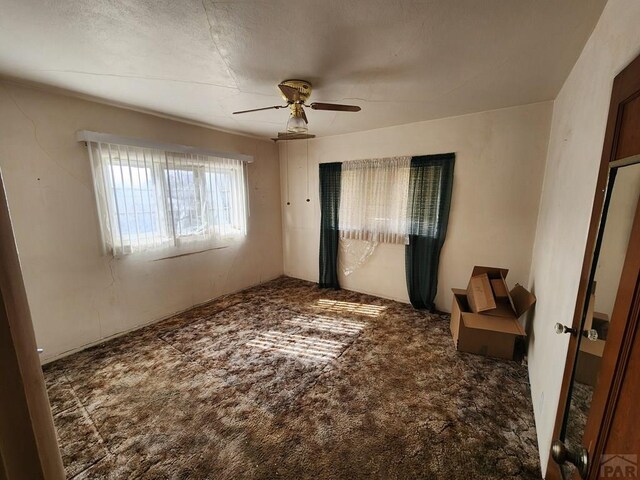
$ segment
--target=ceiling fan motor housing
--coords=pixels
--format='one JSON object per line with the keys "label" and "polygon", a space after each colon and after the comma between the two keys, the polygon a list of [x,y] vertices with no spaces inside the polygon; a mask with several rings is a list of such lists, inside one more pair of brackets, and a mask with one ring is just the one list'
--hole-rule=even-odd
{"label": "ceiling fan motor housing", "polygon": [[[303,104],[307,102],[311,94],[312,90],[312,86],[310,82],[303,80],[290,79],[285,81],[281,82],[281,85],[285,85],[295,89],[299,92],[299,101],[297,98],[295,103],[301,103]],[[286,101],[290,100],[282,93],[282,98]]]}

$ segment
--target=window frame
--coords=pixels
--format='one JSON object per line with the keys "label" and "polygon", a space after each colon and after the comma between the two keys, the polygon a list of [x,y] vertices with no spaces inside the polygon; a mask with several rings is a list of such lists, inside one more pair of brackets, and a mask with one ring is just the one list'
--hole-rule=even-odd
{"label": "window frame", "polygon": [[[141,141],[145,145],[134,145],[90,139],[85,139],[89,153],[94,183],[94,196],[98,213],[103,254],[118,257],[128,255],[166,257],[167,253],[174,255],[215,248],[247,235],[249,214],[248,160],[205,150],[201,152],[193,147],[176,146],[170,150],[160,149]],[[177,227],[175,212],[179,208],[180,197],[175,206],[171,203],[175,190],[171,188],[169,176],[170,171],[193,172],[194,208],[199,211],[194,220],[202,226],[201,234],[196,231],[182,234]],[[142,204],[148,203],[152,211],[141,213],[149,215],[151,222],[158,225],[151,234],[141,234],[136,225],[136,233],[123,234],[121,226],[123,222],[119,215],[126,215],[125,222],[130,223],[131,214],[137,223],[140,212],[122,212],[118,200],[118,190],[122,191],[123,198],[130,194],[133,207],[138,196]],[[219,182],[207,182],[207,175],[228,174],[230,187],[224,189],[229,201],[224,210],[230,221],[220,225],[215,223],[216,213],[212,203],[207,212],[203,210],[203,202],[218,198],[220,194],[212,187]],[[132,169],[144,170],[144,175],[139,175],[137,188],[131,176]],[[145,181],[146,200],[139,181],[144,177]],[[117,171],[119,167],[121,187],[116,186]],[[233,206],[233,196],[243,204]],[[127,171],[131,180],[127,191]],[[153,158],[156,153],[161,156],[159,162]],[[153,151],[152,158],[148,160],[149,149]],[[182,157],[182,161],[175,162],[176,155]],[[190,151],[174,151],[182,148]],[[138,243],[133,240],[137,233]],[[95,174],[100,170],[100,178]],[[234,216],[234,211],[242,212]],[[175,157],[170,162],[169,156]],[[211,161],[212,167],[206,163]]]}
{"label": "window frame", "polygon": [[[411,157],[406,156],[353,160],[342,163],[341,180],[341,197],[339,221],[339,237],[343,240],[355,240],[368,242],[406,245],[408,241],[407,228],[407,199]],[[376,196],[375,187],[384,185],[383,197]],[[392,215],[394,207],[402,207],[397,216]],[[344,203],[349,196],[349,209]],[[346,216],[342,214],[346,209],[351,213]],[[358,207],[356,215],[353,210],[354,204]],[[383,181],[384,177],[394,177],[386,179],[392,181]],[[398,163],[406,163],[406,165],[394,165]],[[386,213],[382,216],[376,216],[380,213]]]}

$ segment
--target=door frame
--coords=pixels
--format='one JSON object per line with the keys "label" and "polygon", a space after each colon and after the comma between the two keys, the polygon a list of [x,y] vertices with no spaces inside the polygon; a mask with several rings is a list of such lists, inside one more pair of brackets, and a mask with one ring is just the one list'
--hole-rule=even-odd
{"label": "door frame", "polygon": [[65,476],[43,374],[37,351],[35,336],[27,298],[2,177],[0,172],[0,378],[1,382],[0,393],[0,479],[63,480]]}
{"label": "door frame", "polygon": [[[572,326],[577,331],[581,331],[582,323],[588,304],[591,287],[590,282],[604,210],[608,197],[609,169],[621,163],[618,151],[621,123],[624,104],[637,97],[640,89],[640,55],[623,70],[614,79],[601,160],[599,168],[593,205],[574,312]],[[572,335],[569,341],[553,434],[554,439],[559,438],[562,432],[571,389],[571,383],[577,358],[578,336]],[[622,336],[616,337],[618,344],[614,346],[615,341],[607,342],[609,374],[621,378],[619,367],[624,365],[619,360],[624,360],[623,353],[629,351],[632,339]],[[601,452],[604,445],[602,439],[605,425],[589,419],[588,432],[593,443],[589,448],[590,459],[597,452]],[[619,390],[607,390],[607,401],[594,399],[598,404],[592,403],[592,410],[595,406],[603,416],[611,416]],[[545,478],[549,480],[563,480],[559,464],[553,461],[550,452]],[[594,476],[594,469],[591,469],[590,478]]]}

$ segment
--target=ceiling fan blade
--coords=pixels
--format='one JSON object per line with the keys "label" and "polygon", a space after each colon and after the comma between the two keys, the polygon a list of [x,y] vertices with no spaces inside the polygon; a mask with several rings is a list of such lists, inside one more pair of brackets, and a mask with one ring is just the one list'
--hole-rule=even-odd
{"label": "ceiling fan blade", "polygon": [[308,124],[308,120],[306,116],[306,114],[303,108],[301,107],[300,106],[301,116],[306,124]]}
{"label": "ceiling fan blade", "polygon": [[283,84],[279,84],[278,87],[287,99],[291,102],[297,102],[301,100],[300,96],[300,92],[297,89],[287,85]]}
{"label": "ceiling fan blade", "polygon": [[259,108],[246,110],[233,112],[233,114],[240,114],[252,112],[274,109],[288,108],[288,105],[283,106],[277,105],[275,106],[274,106]]}
{"label": "ceiling fan blade", "polygon": [[322,103],[314,102],[309,105],[309,107],[315,110],[339,111],[352,112],[357,112],[361,110],[361,107],[354,105],[335,104],[327,103]]}
{"label": "ceiling fan blade", "polygon": [[280,140],[293,140],[304,139],[315,138],[315,135],[311,134],[293,133],[279,132],[277,138],[272,138],[272,140],[276,142]]}

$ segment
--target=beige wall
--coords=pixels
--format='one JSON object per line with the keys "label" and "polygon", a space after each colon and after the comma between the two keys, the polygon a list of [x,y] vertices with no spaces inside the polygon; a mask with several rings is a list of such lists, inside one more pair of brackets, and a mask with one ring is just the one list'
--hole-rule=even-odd
{"label": "beige wall", "polygon": [[607,5],[595,29],[554,104],[551,134],[532,265],[531,280],[537,299],[529,350],[529,368],[535,417],[543,472],[546,469],[568,344],[568,335],[555,335],[553,325],[558,322],[571,325],[574,309],[602,148],[613,79],[640,51],[640,2],[633,0],[610,0]]}
{"label": "beige wall", "polygon": [[[6,83],[0,83],[0,165],[4,178],[37,339],[46,360],[153,321],[212,298],[282,275],[281,217],[277,150],[273,143],[186,124],[132,111]],[[101,255],[98,223],[87,148],[74,139],[78,129],[90,130],[253,155],[256,161],[249,166],[250,214],[247,237],[241,242],[220,249],[171,259],[153,260],[132,256],[115,259]]]}
{"label": "beige wall", "polygon": [[[453,152],[457,155],[455,168],[452,204],[447,238],[442,254],[439,275],[439,286],[436,304],[439,309],[450,311],[451,287],[465,287],[473,266],[477,264],[502,266],[510,268],[509,283],[527,284],[546,154],[552,104],[546,102],[536,104],[324,138],[280,144],[284,246],[284,271],[288,275],[317,282],[320,214],[318,199],[318,163],[400,155],[414,155]],[[341,276],[341,285],[346,288],[407,302],[404,262],[404,246],[381,244],[365,265],[348,277]],[[308,151],[309,197],[312,201],[307,203],[307,147]],[[286,206],[287,192],[291,205]]]}

